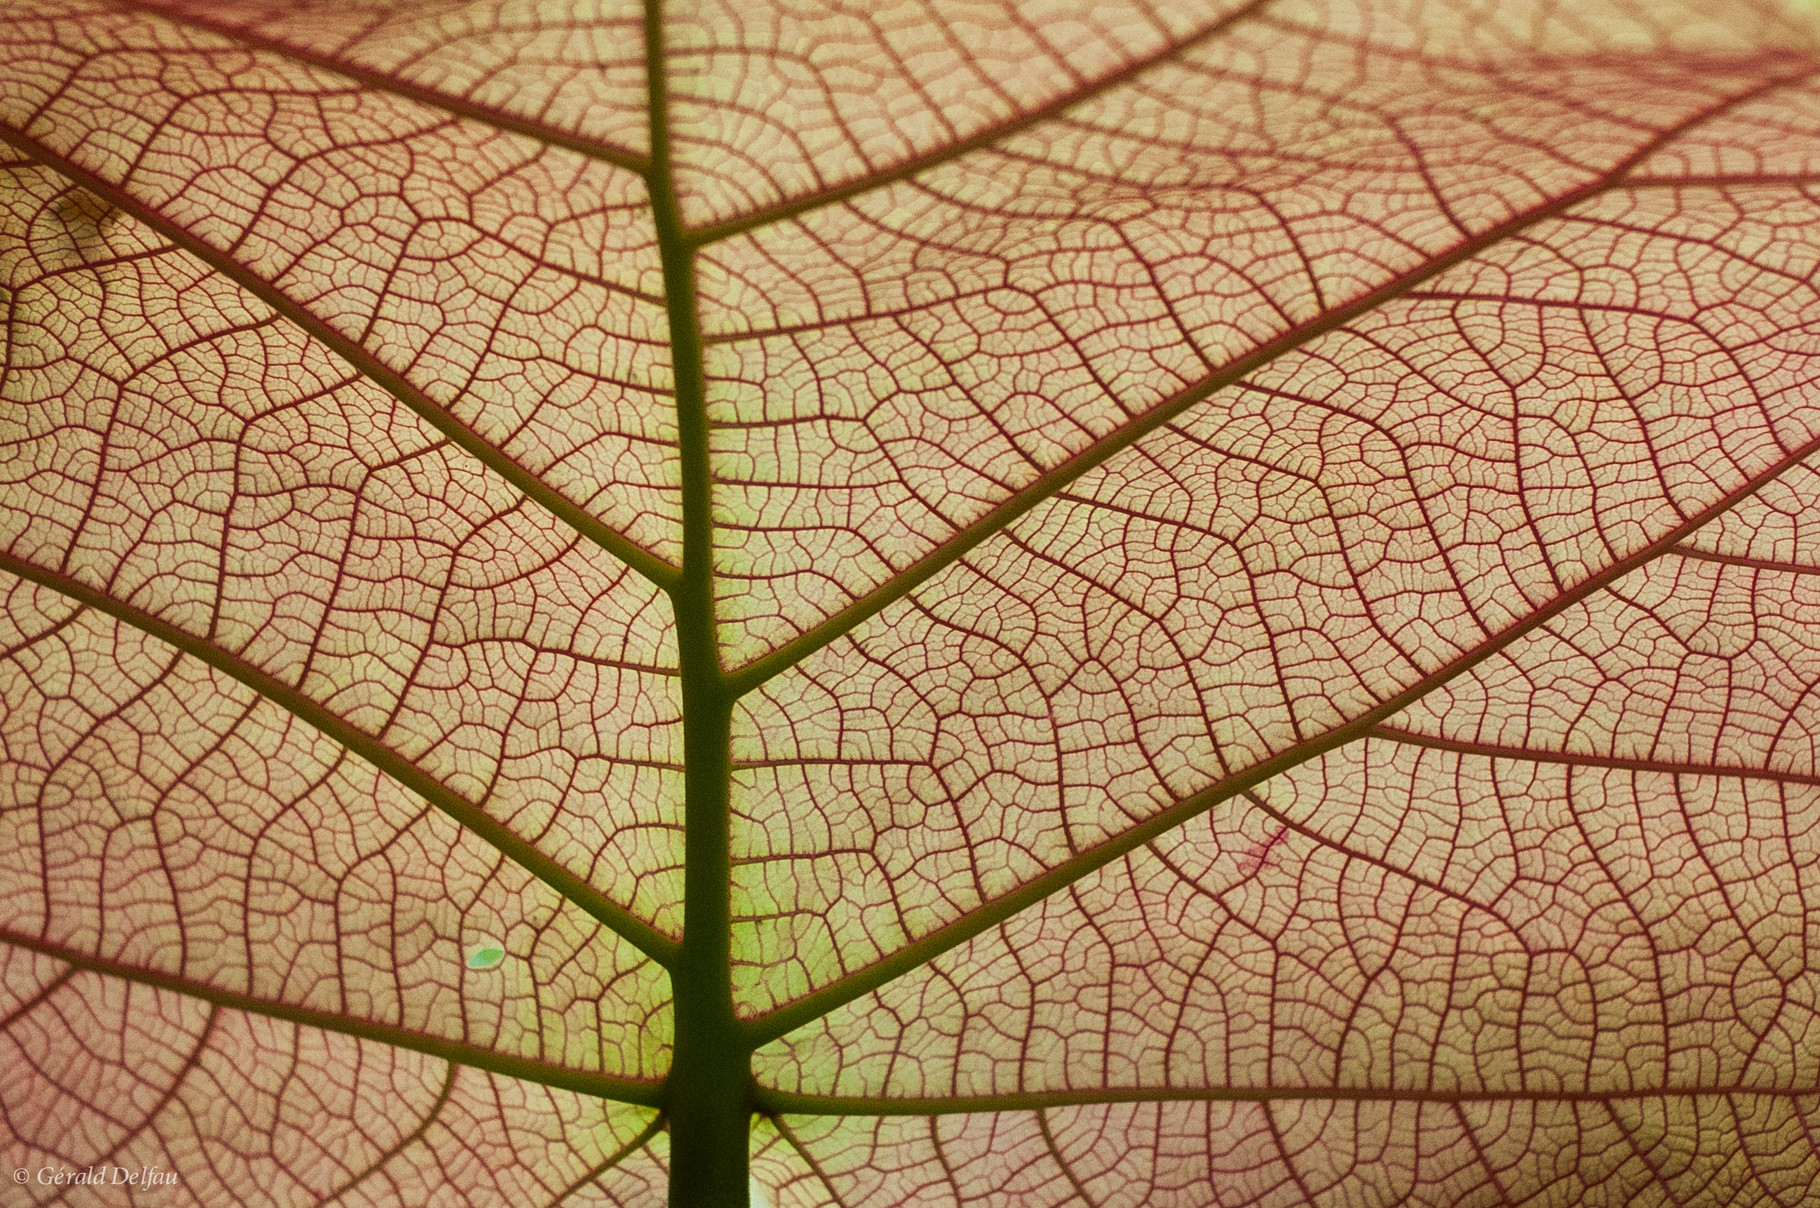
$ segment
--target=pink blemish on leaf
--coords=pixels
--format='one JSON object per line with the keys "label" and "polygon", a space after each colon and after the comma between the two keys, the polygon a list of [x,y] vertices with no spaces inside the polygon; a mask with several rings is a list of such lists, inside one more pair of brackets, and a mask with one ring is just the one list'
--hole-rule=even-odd
{"label": "pink blemish on leaf", "polygon": [[1264,843],[1253,845],[1239,861],[1241,873],[1248,877],[1259,871],[1265,864],[1271,852],[1284,840],[1288,833],[1288,827],[1279,826]]}

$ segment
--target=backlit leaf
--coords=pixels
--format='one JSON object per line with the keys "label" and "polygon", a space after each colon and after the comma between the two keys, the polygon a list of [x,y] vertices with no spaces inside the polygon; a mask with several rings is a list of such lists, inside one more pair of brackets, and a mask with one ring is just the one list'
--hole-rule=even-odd
{"label": "backlit leaf", "polygon": [[476,0],[37,0],[0,6],[0,1138],[19,1203],[808,1206],[1804,1204],[1820,1193],[1820,705],[1820,29],[1806,10],[1731,0],[1221,0],[834,5]]}

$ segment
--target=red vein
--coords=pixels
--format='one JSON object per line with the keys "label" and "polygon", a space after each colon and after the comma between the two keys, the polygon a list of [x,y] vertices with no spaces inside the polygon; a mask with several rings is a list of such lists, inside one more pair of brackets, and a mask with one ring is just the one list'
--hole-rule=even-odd
{"label": "red vein", "polygon": [[376,738],[354,726],[313,699],[261,669],[145,611],[122,602],[75,579],[0,552],[0,569],[48,588],[145,632],[226,674],[356,754],[440,810],[662,966],[669,967],[679,946],[675,942],[609,899],[586,882]]}
{"label": "red vein", "polygon": [[1729,495],[1649,545],[1564,592],[1517,623],[1346,724],[1295,746],[1175,803],[1133,828],[1077,855],[1013,891],[977,907],[870,966],[855,971],[790,1004],[744,1022],[753,1046],[772,1041],[924,964],[1226,800],[1325,753],[1371,734],[1384,721],[1491,657],[1577,603],[1670,550],[1700,528],[1761,490],[1786,470],[1820,451],[1818,436]]}
{"label": "red vein", "polygon": [[324,1202],[331,1202],[344,1196],[354,1188],[380,1170],[412,1146],[422,1141],[445,1109],[453,1091],[458,1064],[450,1061],[446,1065],[443,1083],[435,1101],[410,1134],[400,1139],[373,1158],[363,1170],[344,1181],[328,1195],[323,1198]]}
{"label": "red vein", "polygon": [[1776,573],[1796,575],[1820,575],[1820,567],[1806,566],[1735,555],[1730,555],[1682,546],[1669,552],[1679,557]]}
{"label": "red vein", "polygon": [[0,125],[0,141],[42,166],[107,200],[248,291],[349,364],[356,372],[385,391],[571,529],[659,587],[669,588],[677,577],[676,568],[644,550],[559,493],[378,360],[360,344],[339,333],[225,253],[186,231],[121,188],[44,146],[11,125]]}
{"label": "red vein", "polygon": [[158,17],[180,26],[206,31],[252,50],[262,51],[340,75],[374,91],[394,95],[458,117],[564,149],[644,175],[651,165],[647,155],[591,140],[559,126],[470,101],[347,60],[282,41],[182,8],[172,7],[145,0],[106,0],[110,5],[125,12]]}
{"label": "red vein", "polygon": [[656,1107],[660,1101],[661,1083],[571,1069],[417,1031],[222,989],[193,979],[90,955],[55,943],[0,929],[0,943],[50,956],[77,968],[177,993],[222,1008],[284,1020],[299,1025],[383,1043],[528,1082],[575,1091],[617,1101]]}
{"label": "red vein", "polygon": [[801,1158],[828,1194],[831,1202],[838,1208],[844,1208],[844,1202],[824,1168],[783,1119],[775,1114],[767,1117],[780,1135]]}
{"label": "red vein", "polygon": [[26,998],[0,1020],[0,1033],[9,1030],[19,1019],[29,1014],[53,996],[55,992],[69,982],[79,970],[72,966],[66,966],[57,976],[48,982],[35,993]]}
{"label": "red vein", "polygon": [[1465,1103],[1605,1103],[1682,1097],[1701,1098],[1743,1096],[1797,1098],[1820,1094],[1820,1086],[1782,1088],[1733,1085],[1626,1089],[1610,1091],[1463,1090],[1459,1091],[1356,1087],[1115,1088],[1025,1092],[944,1097],[876,1097],[805,1094],[759,1087],[752,1093],[759,1108],[767,1113],[796,1115],[917,1116],[1044,1110],[1063,1107],[1102,1104],[1195,1102],[1358,1102],[1454,1104]]}
{"label": "red vein", "polygon": [[690,243],[698,247],[788,218],[905,179],[989,145],[1056,116],[1077,105],[1085,103],[1225,31],[1268,6],[1271,0],[1251,0],[1187,39],[1169,44],[1156,52],[1003,123],[987,127],[970,136],[923,155],[913,157],[886,170],[866,175],[833,187],[765,207],[733,219],[693,229],[687,233]]}
{"label": "red vein", "polygon": [[650,1142],[663,1128],[667,1119],[660,1110],[640,1133],[576,1180],[551,1203],[550,1208],[558,1208],[581,1188],[594,1181]]}
{"label": "red vein", "polygon": [[1766,780],[1781,783],[1820,787],[1820,775],[1753,768],[1611,756],[1602,756],[1511,747],[1494,744],[1455,740],[1379,725],[1370,728],[1364,736],[1406,745],[1460,754],[1538,763],[1679,775]]}
{"label": "red vein", "polygon": [[1056,466],[985,513],[914,564],[796,638],[728,675],[728,687],[736,695],[744,694],[791,667],[902,598],[1077,479],[1217,392],[1320,336],[1413,290],[1416,286],[1516,234],[1622,184],[1630,169],[1690,130],[1755,97],[1817,73],[1812,66],[1806,71],[1764,82],[1667,129],[1632,152],[1608,172],[1546,204],[1507,220],[1399,277],[1268,342],[1184,390]]}

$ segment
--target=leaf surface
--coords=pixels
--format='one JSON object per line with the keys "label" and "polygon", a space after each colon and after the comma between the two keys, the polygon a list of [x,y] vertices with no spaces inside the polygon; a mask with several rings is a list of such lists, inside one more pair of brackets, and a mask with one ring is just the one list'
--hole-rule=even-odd
{"label": "leaf surface", "polygon": [[1816,726],[1820,376],[1820,67],[1811,26],[1775,8],[1732,5],[1136,4],[967,6],[66,3],[0,7],[0,275],[8,351],[0,373],[0,716],[6,1152],[17,1168],[139,1163],[178,1172],[173,1203],[537,1203],[802,1205],[1801,1202],[1816,1179]]}

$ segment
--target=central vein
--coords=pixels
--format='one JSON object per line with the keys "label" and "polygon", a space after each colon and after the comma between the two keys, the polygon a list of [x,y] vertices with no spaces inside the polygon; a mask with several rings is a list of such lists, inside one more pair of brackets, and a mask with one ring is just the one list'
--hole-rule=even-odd
{"label": "central vein", "polygon": [[702,339],[697,315],[693,252],[682,227],[672,172],[661,3],[647,0],[646,52],[653,163],[647,178],[662,265],[669,324],[682,496],[683,566],[669,592],[675,617],[682,690],[685,770],[684,938],[671,973],[676,1041],[664,1099],[671,1141],[670,1203],[675,1208],[744,1208],[748,1200],[749,1055],[734,1012],[731,969],[730,724],[733,698],[720,663],[714,603],[712,481]]}

